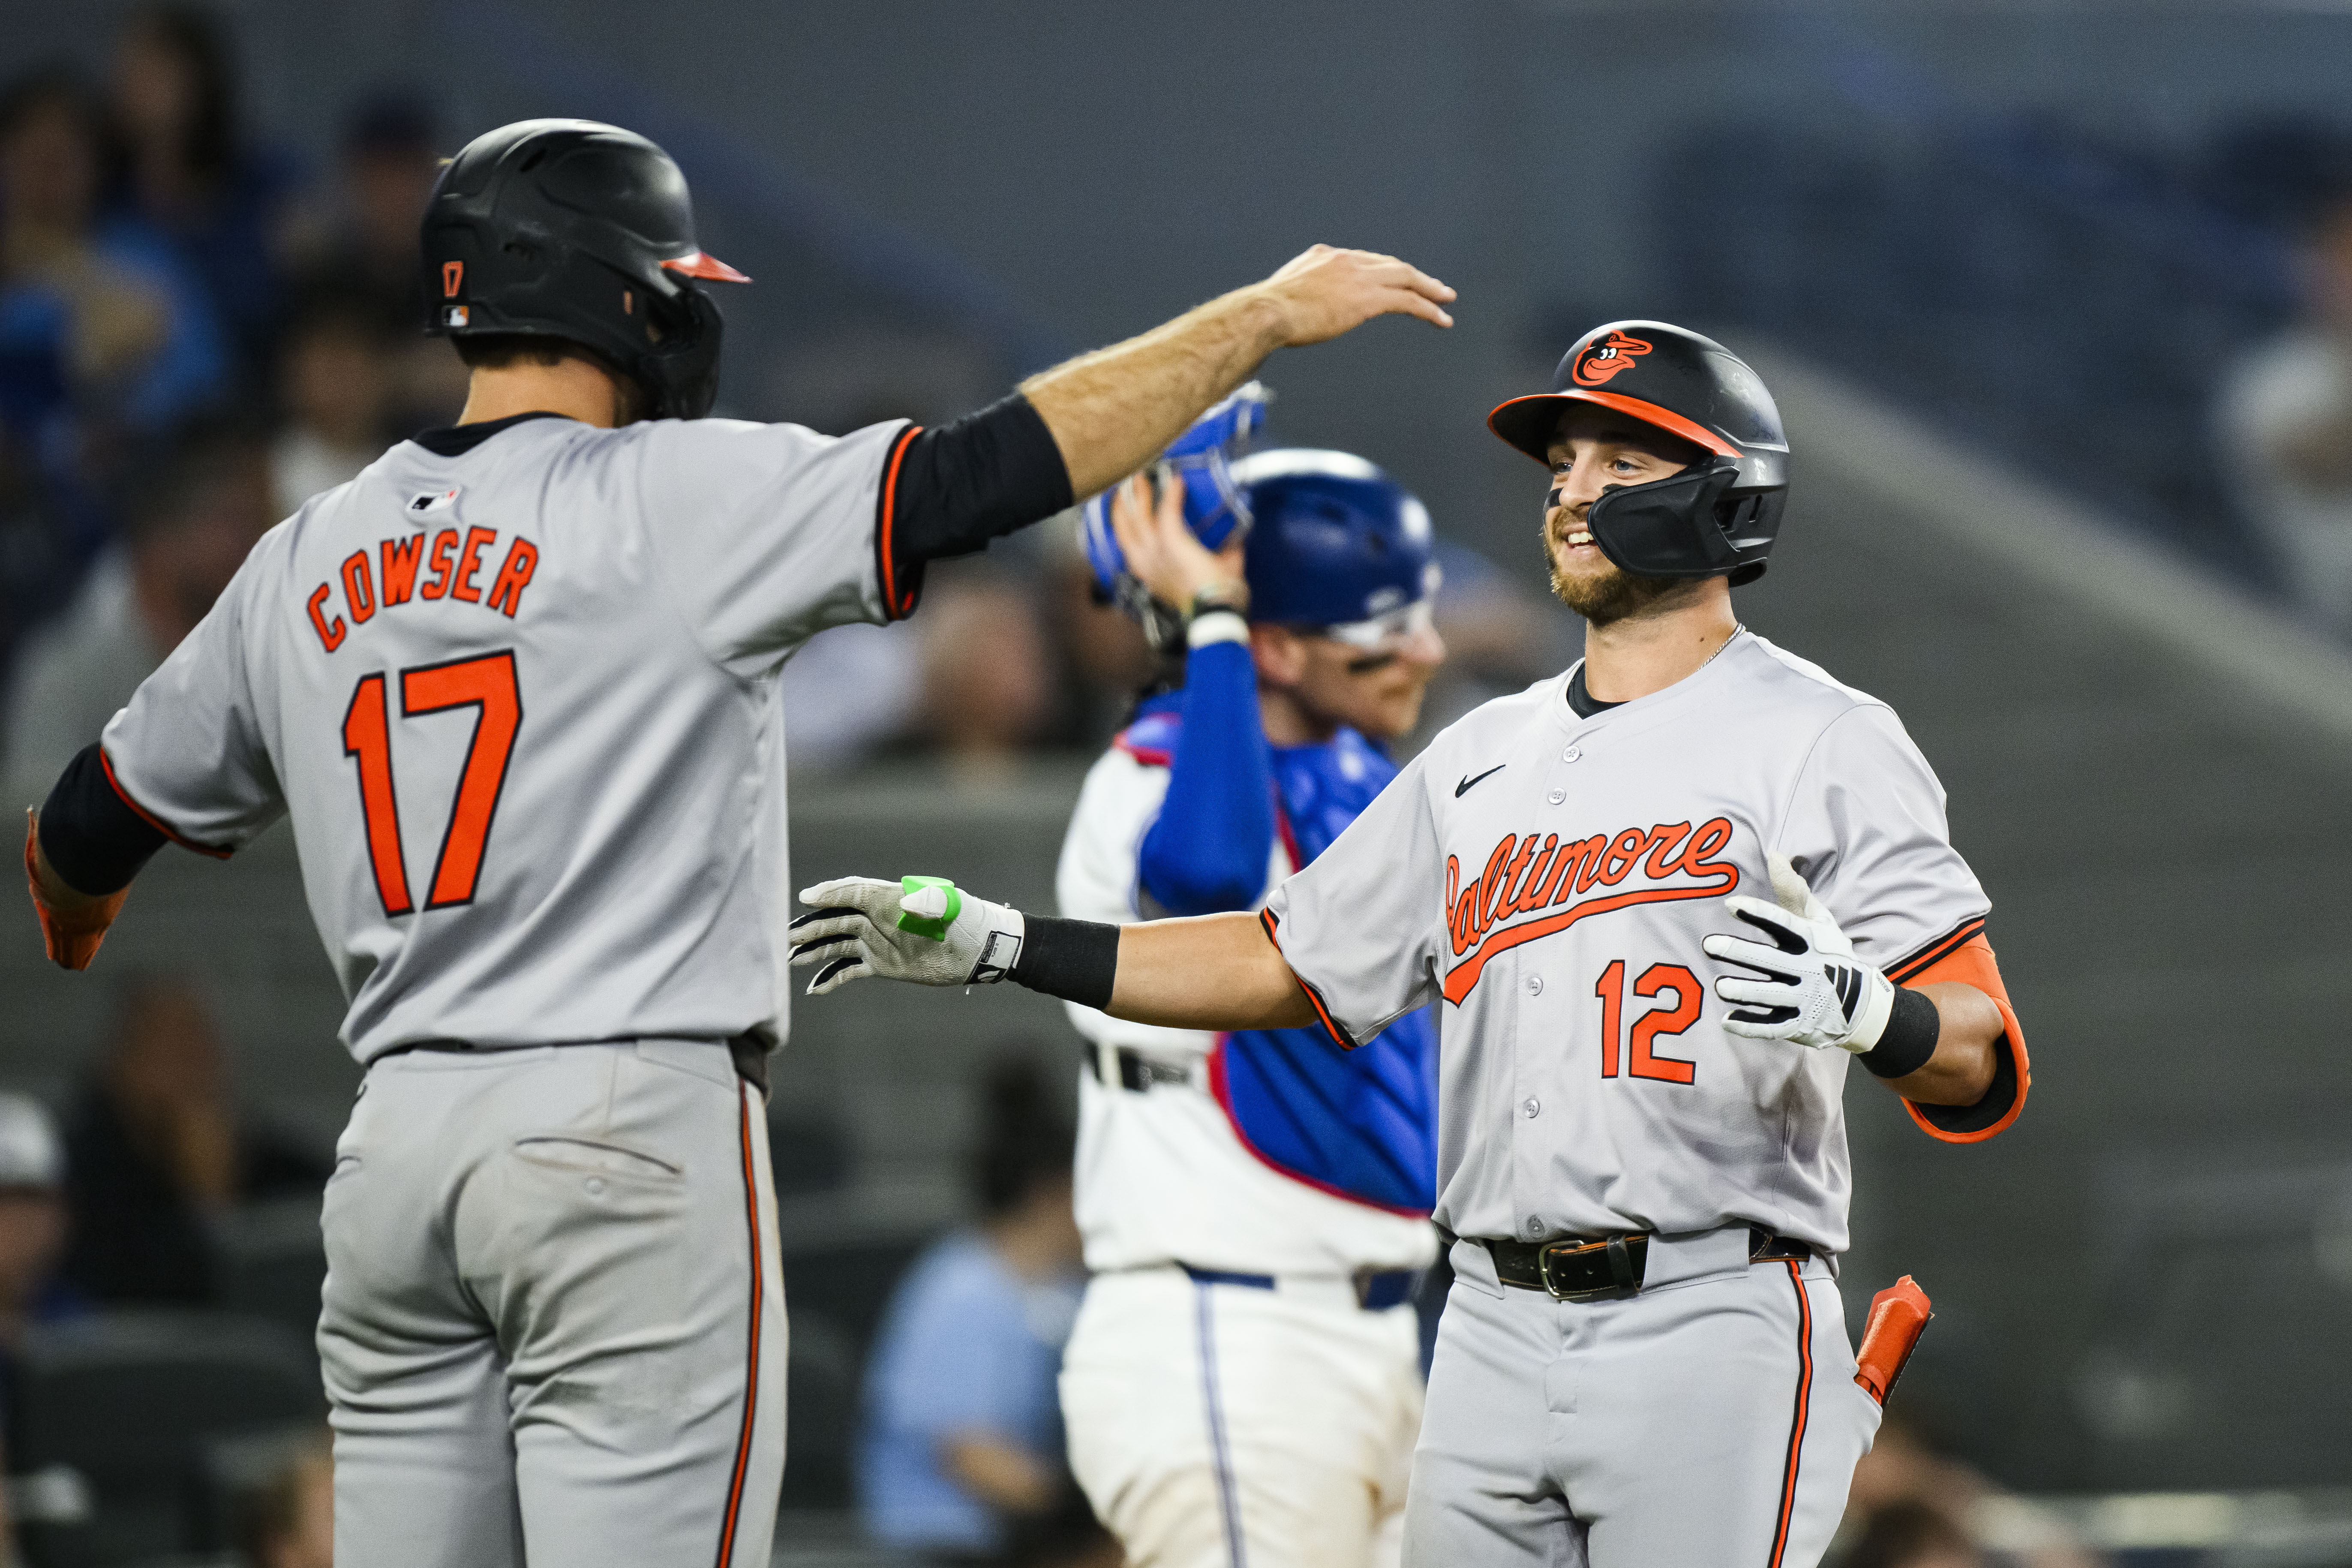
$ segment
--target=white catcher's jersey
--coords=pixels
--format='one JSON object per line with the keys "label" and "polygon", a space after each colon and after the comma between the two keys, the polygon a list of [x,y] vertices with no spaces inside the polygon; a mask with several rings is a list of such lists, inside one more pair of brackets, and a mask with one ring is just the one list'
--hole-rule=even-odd
{"label": "white catcher's jersey", "polygon": [[718,420],[650,422],[608,431],[555,416],[530,416],[399,444],[352,482],[318,497],[261,540],[210,614],[105,728],[101,747],[119,789],[182,843],[224,854],[290,813],[312,914],[350,1005],[341,1038],[362,1063],[400,1046],[447,1039],[488,1047],[648,1037],[718,1038],[782,1026],[787,961],[782,740],[773,675],[786,655],[824,626],[887,618],[877,549],[879,474],[898,423],[833,439],[793,426]]}
{"label": "white catcher's jersey", "polygon": [[[1105,1086],[1090,1072],[1082,1072],[1074,1200],[1089,1269],[1098,1272],[1181,1263],[1202,1268],[1259,1274],[1335,1274],[1421,1268],[1434,1257],[1435,1239],[1429,1223],[1325,1193],[1265,1164],[1242,1143],[1220,1102],[1209,1092],[1202,1062],[1218,1043],[1215,1034],[1128,1023],[1085,1005],[1067,1004],[1072,1023],[1086,1038],[1106,1047],[1129,1047],[1167,1063],[1192,1065],[1194,1085],[1156,1085],[1141,1092]],[[1056,869],[1058,905],[1064,917],[1122,923],[1141,919],[1138,862],[1143,838],[1160,814],[1171,773],[1114,748],[1089,771]],[[1277,840],[1269,870],[1269,887],[1293,868]]]}
{"label": "white catcher's jersey", "polygon": [[1745,631],[1700,670],[1669,689],[1581,719],[1567,702],[1565,676],[1483,706],[1444,731],[1320,858],[1274,892],[1267,911],[1284,955],[1347,1035],[1364,1039],[1405,1010],[1444,996],[1437,1221],[1460,1237],[1526,1239],[1625,1231],[1697,1232],[1744,1220],[1837,1253],[1846,1249],[1850,1173],[1841,1101],[1850,1055],[1727,1034],[1702,938],[1711,931],[1747,932],[1721,903],[1734,890],[1770,900],[1767,853],[1787,854],[1868,962],[1895,972],[1979,926],[1988,900],[1948,837],[1942,787],[1888,707]]}

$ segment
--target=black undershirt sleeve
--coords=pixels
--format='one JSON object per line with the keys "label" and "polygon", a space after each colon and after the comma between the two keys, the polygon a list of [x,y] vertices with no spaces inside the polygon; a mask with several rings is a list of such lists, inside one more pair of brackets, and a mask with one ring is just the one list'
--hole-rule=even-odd
{"label": "black undershirt sleeve", "polygon": [[126,887],[152,856],[170,840],[132,809],[107,779],[97,743],[79,752],[63,771],[39,813],[38,828],[41,847],[54,871],[72,889],[86,895],[105,896]]}
{"label": "black undershirt sleeve", "polygon": [[992,541],[1068,508],[1074,499],[1066,466],[1048,427],[1024,395],[1016,394],[939,428],[915,431],[895,450],[885,475],[876,545],[887,557],[879,564],[894,619],[911,613],[919,595],[925,563],[974,553]]}

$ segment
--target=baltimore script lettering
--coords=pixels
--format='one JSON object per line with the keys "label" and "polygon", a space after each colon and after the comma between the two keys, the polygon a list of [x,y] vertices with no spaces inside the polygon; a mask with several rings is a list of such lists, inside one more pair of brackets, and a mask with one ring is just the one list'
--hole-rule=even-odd
{"label": "baltimore script lettering", "polygon": [[[1486,960],[1519,943],[1565,929],[1583,917],[1640,903],[1711,896],[1737,886],[1740,873],[1732,862],[1714,858],[1730,843],[1734,830],[1728,818],[1716,817],[1694,828],[1686,821],[1562,841],[1557,835],[1506,835],[1488,856],[1484,871],[1465,887],[1457,857],[1447,858],[1445,897],[1452,949],[1455,956],[1469,955],[1449,972],[1444,988],[1447,999],[1458,1005],[1475,985]],[[1588,898],[1598,888],[1617,888],[1639,867],[1645,885]],[[1538,918],[1509,923],[1513,916],[1538,912]]]}

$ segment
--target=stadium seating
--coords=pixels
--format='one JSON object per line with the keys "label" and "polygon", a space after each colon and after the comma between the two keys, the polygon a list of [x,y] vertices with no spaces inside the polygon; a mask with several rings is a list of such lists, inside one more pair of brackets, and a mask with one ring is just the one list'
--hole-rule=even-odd
{"label": "stadium seating", "polygon": [[320,1226],[320,1204],[315,1198],[294,1198],[242,1205],[216,1218],[211,1227],[215,1302],[225,1310],[277,1323],[309,1345],[318,1322],[326,1263]]}
{"label": "stadium seating", "polygon": [[35,1330],[16,1363],[14,1469],[37,1479],[31,1490],[54,1503],[23,1523],[24,1550],[32,1568],[99,1568],[203,1548],[209,1510],[204,1489],[204,1444],[227,1435],[323,1419],[323,1405],[311,1356],[300,1340],[275,1323],[226,1313],[154,1310],[108,1312],[71,1325]]}

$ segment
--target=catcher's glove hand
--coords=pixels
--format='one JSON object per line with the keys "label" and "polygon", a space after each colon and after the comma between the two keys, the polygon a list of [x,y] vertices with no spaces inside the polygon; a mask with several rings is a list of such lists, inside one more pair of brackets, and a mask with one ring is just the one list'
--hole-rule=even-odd
{"label": "catcher's glove hand", "polygon": [[1724,974],[1715,982],[1717,996],[1738,1006],[1724,1022],[1726,1030],[1742,1037],[1787,1040],[1813,1048],[1837,1047],[1859,1055],[1877,1046],[1892,1013],[1895,986],[1880,970],[1859,960],[1850,941],[1785,857],[1768,858],[1777,904],[1741,895],[1725,900],[1736,917],[1764,933],[1767,942],[1727,934],[1708,935],[1702,943],[1707,954],[1755,975]]}
{"label": "catcher's glove hand", "polygon": [[819,995],[867,974],[931,985],[987,984],[1004,980],[1018,957],[1026,928],[1021,911],[964,893],[945,879],[909,876],[896,881],[853,876],[804,889],[798,897],[813,910],[792,922],[793,966],[819,965],[806,994]]}

